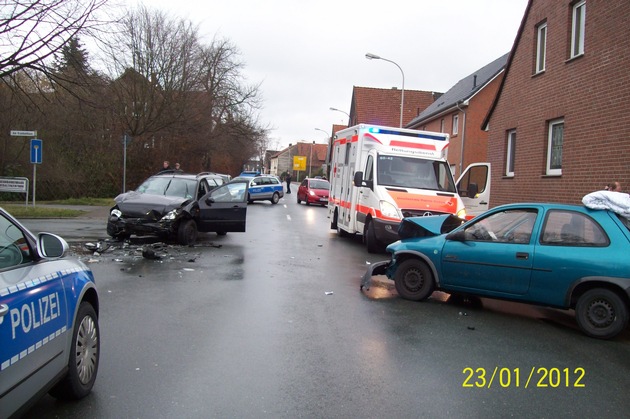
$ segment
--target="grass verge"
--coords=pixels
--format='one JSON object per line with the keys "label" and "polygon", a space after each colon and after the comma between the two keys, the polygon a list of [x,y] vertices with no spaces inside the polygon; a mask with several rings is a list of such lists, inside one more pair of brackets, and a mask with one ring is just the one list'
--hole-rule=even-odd
{"label": "grass verge", "polygon": [[114,200],[107,198],[74,198],[65,200],[38,202],[35,207],[22,205],[15,202],[7,203],[9,202],[0,203],[0,206],[17,218],[72,218],[77,217],[85,213],[85,211],[79,210],[55,207],[50,205],[70,205],[93,206],[105,206],[110,207],[114,205]]}

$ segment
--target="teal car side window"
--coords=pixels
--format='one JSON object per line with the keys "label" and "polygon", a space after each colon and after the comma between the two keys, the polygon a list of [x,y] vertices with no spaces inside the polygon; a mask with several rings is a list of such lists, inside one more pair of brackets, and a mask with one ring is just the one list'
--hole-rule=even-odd
{"label": "teal car side window", "polygon": [[573,211],[557,210],[553,210],[548,212],[543,228],[540,242],[545,245],[566,246],[584,246],[599,247],[608,246],[610,241],[605,232],[597,222],[587,215]]}
{"label": "teal car side window", "polygon": [[473,224],[465,230],[465,236],[467,241],[484,241],[502,243],[513,243],[526,244],[530,242],[534,225],[537,217],[537,209],[519,209],[517,210],[508,210],[496,213]]}

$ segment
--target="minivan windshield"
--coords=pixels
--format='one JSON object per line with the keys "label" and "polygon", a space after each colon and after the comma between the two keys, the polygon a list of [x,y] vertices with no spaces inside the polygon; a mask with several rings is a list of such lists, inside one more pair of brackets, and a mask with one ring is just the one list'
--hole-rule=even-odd
{"label": "minivan windshield", "polygon": [[455,193],[454,181],[449,167],[447,162],[408,157],[385,155],[378,155],[377,162],[377,181],[379,185],[406,188],[415,188]]}

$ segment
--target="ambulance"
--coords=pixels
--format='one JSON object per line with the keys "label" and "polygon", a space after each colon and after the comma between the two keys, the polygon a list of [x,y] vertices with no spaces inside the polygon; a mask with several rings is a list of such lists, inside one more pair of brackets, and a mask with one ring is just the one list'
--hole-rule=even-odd
{"label": "ambulance", "polygon": [[331,229],[336,229],[339,236],[360,234],[369,253],[383,252],[386,245],[398,240],[398,227],[403,217],[453,214],[464,219],[466,214],[448,163],[445,157],[449,141],[449,134],[373,125],[360,124],[337,132],[331,140],[330,175],[331,187],[328,208],[328,216],[331,221]]}

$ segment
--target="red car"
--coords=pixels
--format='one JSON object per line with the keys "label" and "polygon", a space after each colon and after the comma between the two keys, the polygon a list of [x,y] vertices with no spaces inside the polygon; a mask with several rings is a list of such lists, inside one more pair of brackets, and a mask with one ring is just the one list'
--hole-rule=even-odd
{"label": "red car", "polygon": [[316,204],[324,206],[328,204],[330,184],[327,180],[315,178],[306,178],[301,183],[298,189],[297,196],[297,202],[298,204],[304,201],[307,205],[312,204]]}

